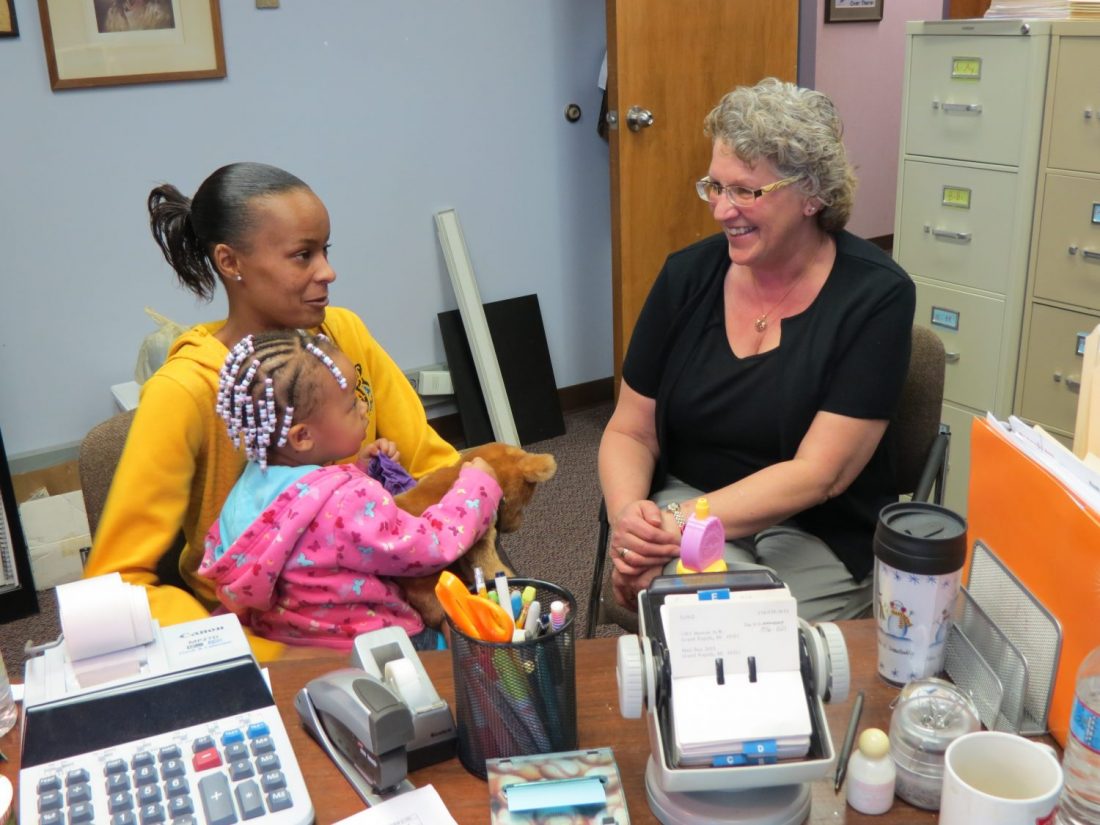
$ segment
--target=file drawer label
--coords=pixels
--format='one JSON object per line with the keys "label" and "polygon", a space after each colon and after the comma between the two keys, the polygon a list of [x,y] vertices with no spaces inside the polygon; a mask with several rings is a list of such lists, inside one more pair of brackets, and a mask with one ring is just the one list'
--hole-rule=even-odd
{"label": "file drawer label", "polygon": [[1084,357],[1086,345],[1086,340],[1088,333],[1084,332],[1080,332],[1076,334],[1076,355]]}
{"label": "file drawer label", "polygon": [[942,204],[946,206],[965,209],[970,209],[971,203],[971,189],[967,188],[950,186],[944,186],[942,190]]}
{"label": "file drawer label", "polygon": [[931,310],[931,325],[943,328],[958,332],[959,328],[960,313],[954,310],[933,306]]}
{"label": "file drawer label", "polygon": [[953,57],[952,62],[951,77],[957,79],[978,80],[981,76],[981,58],[973,57]]}

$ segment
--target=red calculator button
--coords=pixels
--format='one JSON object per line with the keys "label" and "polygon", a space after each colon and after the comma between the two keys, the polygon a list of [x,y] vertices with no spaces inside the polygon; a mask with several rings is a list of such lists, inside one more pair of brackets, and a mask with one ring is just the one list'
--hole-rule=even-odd
{"label": "red calculator button", "polygon": [[193,756],[192,761],[194,769],[197,772],[219,766],[223,763],[216,748],[210,748],[198,752]]}

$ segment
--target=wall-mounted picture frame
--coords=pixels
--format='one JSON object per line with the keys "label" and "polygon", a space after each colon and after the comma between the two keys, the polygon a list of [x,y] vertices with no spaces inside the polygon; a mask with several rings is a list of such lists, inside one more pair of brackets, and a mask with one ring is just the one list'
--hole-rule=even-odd
{"label": "wall-mounted picture frame", "polygon": [[882,21],[884,0],[824,0],[824,21],[828,23]]}
{"label": "wall-mounted picture frame", "polygon": [[38,0],[51,86],[53,90],[198,79],[222,78],[226,76],[225,61],[218,0]]}
{"label": "wall-mounted picture frame", "polygon": [[0,37],[17,37],[19,33],[15,9],[14,6],[14,0],[0,0]]}

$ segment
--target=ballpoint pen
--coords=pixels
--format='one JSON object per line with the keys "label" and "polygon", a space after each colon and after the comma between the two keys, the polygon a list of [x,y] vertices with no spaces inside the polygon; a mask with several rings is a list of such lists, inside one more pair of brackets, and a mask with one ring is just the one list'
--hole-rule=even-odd
{"label": "ballpoint pen", "polygon": [[860,690],[856,697],[838,761],[834,786],[834,792],[838,792],[843,782],[854,741],[856,732],[861,714],[864,698],[864,692]]}
{"label": "ballpoint pen", "polygon": [[475,584],[475,588],[478,596],[484,598],[488,598],[488,593],[483,572],[481,566],[475,566],[474,570]]}
{"label": "ballpoint pen", "polygon": [[498,571],[495,576],[495,584],[499,605],[503,607],[514,627],[515,614],[512,611],[511,597],[506,574],[502,571]]}

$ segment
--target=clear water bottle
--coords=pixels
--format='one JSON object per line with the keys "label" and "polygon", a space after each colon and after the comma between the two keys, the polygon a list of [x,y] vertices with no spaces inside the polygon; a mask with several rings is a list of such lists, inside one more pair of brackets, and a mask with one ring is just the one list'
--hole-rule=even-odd
{"label": "clear water bottle", "polygon": [[10,683],[2,655],[0,653],[0,736],[6,734],[15,724],[18,718],[18,708],[14,700]]}
{"label": "clear water bottle", "polygon": [[1067,738],[1063,761],[1064,785],[1056,822],[1066,825],[1095,825],[1100,822],[1100,646],[1085,658],[1077,673],[1075,699],[1070,721],[1070,732]]}

